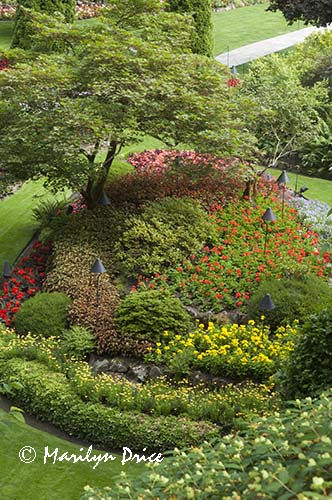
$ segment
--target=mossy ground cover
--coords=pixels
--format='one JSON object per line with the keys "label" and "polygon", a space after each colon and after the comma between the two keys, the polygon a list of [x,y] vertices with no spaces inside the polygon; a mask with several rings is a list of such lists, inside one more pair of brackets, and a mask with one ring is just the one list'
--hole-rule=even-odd
{"label": "mossy ground cover", "polygon": [[[59,448],[59,455],[66,452],[77,455],[87,453],[87,447],[80,451],[81,446],[73,444],[36,429],[18,421],[0,409],[0,446],[1,450],[0,459],[0,498],[8,500],[42,500],[46,499],[51,500],[76,500],[87,483],[96,486],[108,486],[115,483],[121,472],[125,471],[133,476],[138,475],[144,470],[144,464],[121,464],[122,455],[118,455],[116,460],[100,464],[94,470],[92,465],[86,462],[74,463],[65,461],[52,464],[52,459],[48,459],[46,464],[43,463],[45,447],[48,446],[49,451]],[[19,451],[25,446],[32,446],[36,451],[36,460],[32,463],[24,463],[19,460]],[[98,450],[93,450],[93,454],[99,454]]]}

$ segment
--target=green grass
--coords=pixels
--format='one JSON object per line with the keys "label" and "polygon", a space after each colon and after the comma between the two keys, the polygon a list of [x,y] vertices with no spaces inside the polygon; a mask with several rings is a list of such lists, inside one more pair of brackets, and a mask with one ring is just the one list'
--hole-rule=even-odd
{"label": "green grass", "polygon": [[303,24],[299,22],[289,26],[280,12],[273,13],[271,12],[266,12],[267,4],[258,4],[253,6],[239,8],[225,12],[213,12],[212,18],[214,29],[214,55],[220,54],[236,48],[293,31],[303,28]]}
{"label": "green grass", "polygon": [[[7,260],[12,264],[16,259],[32,237],[38,226],[37,222],[32,218],[32,209],[43,199],[54,196],[42,186],[42,181],[35,182],[28,181],[13,195],[0,202],[0,270],[5,260]],[[60,193],[57,196],[60,200],[64,195]]]}
{"label": "green grass", "polygon": [[[303,186],[310,188],[304,194],[304,196],[310,199],[317,199],[328,204],[332,207],[332,181],[301,175],[298,175],[297,182],[297,191]],[[295,190],[296,180],[296,174],[287,172],[290,181],[286,186],[294,190]],[[278,178],[282,171],[275,169],[270,169],[268,170],[274,177]]]}
{"label": "green grass", "polygon": [[[129,463],[121,465],[122,455],[111,454],[117,457],[116,460],[100,464],[93,470],[93,464],[85,462],[75,464],[71,462],[57,462],[53,465],[53,460],[49,459],[43,464],[45,447],[48,446],[49,453],[59,447],[59,454],[65,453],[78,455],[86,453],[87,449],[80,451],[81,447],[40,431],[18,421],[11,416],[0,410],[0,446],[1,450],[0,459],[0,498],[4,500],[78,500],[86,484],[96,487],[112,486],[119,474],[123,471],[133,476],[141,473],[144,468],[143,464]],[[23,446],[32,446],[36,451],[36,460],[32,463],[22,463],[19,458],[19,452]],[[101,453],[94,449],[92,455]],[[130,447],[130,442],[126,447]]]}
{"label": "green grass", "polygon": [[13,21],[0,21],[0,49],[9,49],[10,47],[13,31],[13,25],[14,25]]}

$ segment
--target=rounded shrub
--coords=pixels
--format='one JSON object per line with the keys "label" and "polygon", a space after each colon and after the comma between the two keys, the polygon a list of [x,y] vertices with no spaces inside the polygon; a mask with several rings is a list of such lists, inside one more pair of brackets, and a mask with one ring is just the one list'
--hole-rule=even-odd
{"label": "rounded shrub", "polygon": [[[332,307],[332,291],[328,284],[320,277],[313,275],[304,275],[303,277],[275,279],[270,279],[263,281],[251,298],[248,311],[250,319],[258,321],[263,314],[272,331],[286,323],[291,323],[296,319],[302,324],[310,314],[316,313],[327,307]],[[270,294],[273,302],[276,306],[274,310],[270,311],[263,310],[259,307],[266,292]]]}
{"label": "rounded shrub", "polygon": [[33,297],[25,301],[20,307],[15,317],[14,326],[18,334],[23,334],[30,333],[44,337],[57,336],[61,336],[62,332],[68,327],[68,322],[67,318],[68,308],[71,303],[71,299],[65,294],[58,292],[46,293],[48,292],[39,292]]}
{"label": "rounded shrub", "polygon": [[187,198],[180,199],[172,198],[165,198],[160,201],[148,204],[143,212],[137,215],[127,218],[126,226],[116,246],[116,251],[120,265],[120,270],[128,277],[136,278],[138,274],[149,275],[161,273],[167,269],[175,266],[187,256],[203,247],[206,242],[216,237],[217,231],[211,220],[198,202]]}
{"label": "rounded shrub", "polygon": [[290,355],[282,370],[278,373],[276,378],[280,387],[281,392],[284,398],[289,399],[293,399],[306,396],[312,396],[332,386],[332,313],[331,309],[326,309],[316,314],[311,316],[301,328],[297,343],[294,350]]}
{"label": "rounded shrub", "polygon": [[125,334],[129,334],[137,338],[142,338],[154,341],[159,340],[163,332],[167,330],[170,335],[187,331],[190,326],[190,316],[185,310],[179,299],[163,291],[151,290],[135,292],[128,295],[122,302],[116,312],[116,320],[118,328]]}

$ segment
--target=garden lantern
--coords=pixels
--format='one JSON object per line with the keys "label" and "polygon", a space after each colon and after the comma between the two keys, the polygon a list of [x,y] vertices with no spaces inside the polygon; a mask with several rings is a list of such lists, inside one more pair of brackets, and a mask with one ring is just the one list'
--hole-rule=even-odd
{"label": "garden lantern", "polygon": [[277,180],[278,185],[282,190],[282,219],[284,216],[284,211],[285,195],[285,191],[286,183],[290,182],[289,181],[289,179],[285,170],[283,170],[281,174]]}
{"label": "garden lantern", "polygon": [[111,202],[106,193],[103,191],[97,202],[98,205],[101,206],[107,206],[111,204]]}
{"label": "garden lantern", "polygon": [[96,274],[97,276],[96,298],[97,306],[99,305],[99,282],[100,276],[106,272],[106,270],[102,262],[99,258],[97,258],[91,268],[90,271],[92,274]]}
{"label": "garden lantern", "polygon": [[261,302],[259,307],[261,308],[259,309],[271,311],[275,309],[275,305],[273,302],[269,293],[266,293]]}
{"label": "garden lantern", "polygon": [[[267,208],[265,212],[262,217],[263,221],[267,223],[268,222],[272,222],[276,220],[276,217],[273,212],[271,208]],[[264,245],[264,254],[266,251],[267,242],[268,236],[268,224],[266,224],[265,240]]]}
{"label": "garden lantern", "polygon": [[3,278],[6,280],[10,278],[11,274],[11,267],[8,261],[6,261],[4,262],[3,273]]}

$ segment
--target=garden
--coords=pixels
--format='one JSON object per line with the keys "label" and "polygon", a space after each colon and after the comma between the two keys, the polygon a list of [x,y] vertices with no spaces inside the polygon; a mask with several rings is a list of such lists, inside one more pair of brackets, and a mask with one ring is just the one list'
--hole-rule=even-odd
{"label": "garden", "polygon": [[[332,32],[318,32],[291,51],[254,61],[243,76],[235,75],[211,58],[209,22],[203,37],[201,24],[176,1],[166,7],[157,0],[125,1],[66,4],[61,14],[18,6],[13,47],[0,53],[0,148],[1,228],[0,257],[4,264],[0,292],[0,392],[11,407],[10,413],[0,412],[1,443],[11,454],[0,457],[4,472],[0,493],[7,500],[26,498],[62,498],[87,500],[154,499],[297,500],[332,498],[331,454],[332,321],[331,100],[330,75]],[[42,462],[43,448],[60,449],[75,457],[93,445],[94,453],[113,454],[115,463],[48,463]],[[74,444],[25,425],[24,413],[60,432]],[[137,454],[152,457],[163,455],[163,461],[137,460],[121,466],[121,453],[128,448]],[[28,444],[38,451],[35,463],[21,464],[17,453]],[[26,231],[10,235],[6,224],[10,218]],[[202,2],[203,17],[212,12],[209,2]],[[77,24],[75,17],[94,19]]]}

